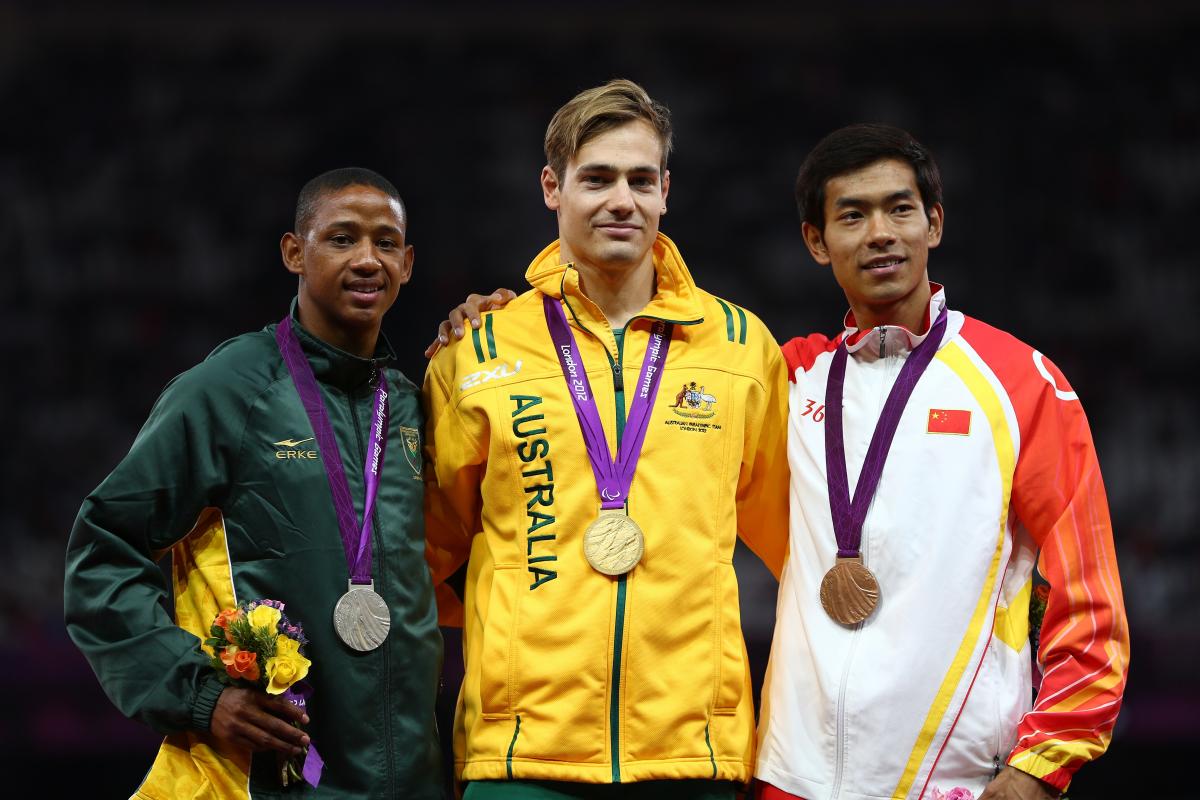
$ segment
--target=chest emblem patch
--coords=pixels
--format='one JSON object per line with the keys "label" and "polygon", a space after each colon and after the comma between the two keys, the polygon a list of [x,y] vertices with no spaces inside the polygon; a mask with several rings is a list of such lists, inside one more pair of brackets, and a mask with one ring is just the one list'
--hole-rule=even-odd
{"label": "chest emblem patch", "polygon": [[404,455],[407,463],[412,471],[412,479],[421,480],[422,460],[420,434],[417,428],[401,426],[400,430],[402,435]]}
{"label": "chest emblem patch", "polygon": [[715,405],[718,401],[715,396],[706,392],[703,385],[698,387],[696,381],[683,384],[681,389],[675,396],[674,401],[670,408],[678,416],[696,419],[707,419],[716,415]]}
{"label": "chest emblem patch", "polygon": [[971,427],[971,410],[938,409],[930,408],[927,423],[927,433],[936,434],[969,435]]}

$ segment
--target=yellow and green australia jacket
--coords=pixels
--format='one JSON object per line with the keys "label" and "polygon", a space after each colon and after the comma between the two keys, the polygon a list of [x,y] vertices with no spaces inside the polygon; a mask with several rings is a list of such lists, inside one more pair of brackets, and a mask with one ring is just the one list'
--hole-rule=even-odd
{"label": "yellow and green australia jacket", "polygon": [[[462,607],[440,586],[443,619],[463,618],[465,669],[455,723],[456,772],[461,780],[520,779],[610,783],[665,779],[750,780],[754,751],[753,703],[732,556],[738,535],[779,575],[787,538],[786,369],[779,348],[763,324],[751,314],[696,287],[675,245],[661,234],[653,248],[658,292],[640,314],[614,335],[600,309],[581,292],[578,271],[561,263],[557,242],[538,255],[525,275],[533,288],[502,309],[485,315],[481,328],[435,356],[426,374],[427,450],[433,465],[426,493],[428,546],[436,583],[469,559]],[[560,298],[576,337],[611,451],[615,454],[627,411],[625,387],[636,384],[653,322],[673,322],[671,345],[626,509],[646,534],[642,560],[625,576],[608,577],[585,561],[582,535],[599,511],[600,499],[577,418],[544,317],[542,295]]]}
{"label": "yellow and green australia jacket", "polygon": [[[440,756],[434,714],[442,645],[424,549],[420,444],[421,411],[417,388],[389,365],[391,349],[382,338],[374,359],[363,359],[331,347],[305,331],[293,316],[293,325],[327,407],[359,518],[364,500],[363,467],[374,394],[373,371],[385,368],[389,389],[389,436],[374,516],[372,573],[376,590],[390,606],[391,628],[384,644],[372,652],[355,652],[339,640],[333,628],[333,607],[347,588],[348,570],[327,478],[309,420],[275,343],[274,326],[227,341],[200,364],[170,382],[128,454],[83,504],[67,547],[65,609],[68,632],[90,662],[108,696],[122,712],[167,735],[136,795],[151,800],[270,797],[280,793],[275,754],[223,750],[207,730],[221,688],[201,643],[218,611],[248,600],[267,598],[285,602],[288,619],[303,624],[311,660],[308,732],[326,764],[319,786],[292,788],[289,798],[441,798]],[[173,609],[163,607],[169,589],[157,561],[171,552]]]}

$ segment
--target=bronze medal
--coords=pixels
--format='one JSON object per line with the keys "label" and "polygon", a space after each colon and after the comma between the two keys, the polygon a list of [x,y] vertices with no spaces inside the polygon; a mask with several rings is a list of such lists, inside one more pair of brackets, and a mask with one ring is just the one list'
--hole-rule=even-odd
{"label": "bronze medal", "polygon": [[825,574],[820,587],[820,602],[830,617],[840,624],[848,626],[856,625],[870,616],[878,605],[880,593],[878,583],[874,575],[862,562],[862,557],[838,557],[834,566]]}
{"label": "bronze medal", "polygon": [[334,624],[335,630],[341,640],[352,649],[362,652],[373,650],[383,643],[390,629],[390,610],[381,596],[374,592],[373,583],[366,585],[350,584],[349,589],[338,601],[334,610]]}
{"label": "bronze medal", "polygon": [[644,537],[640,528],[622,509],[601,509],[598,518],[590,524],[584,535],[584,551],[586,559],[595,570],[606,575],[619,576],[632,570],[640,560],[644,551]]}

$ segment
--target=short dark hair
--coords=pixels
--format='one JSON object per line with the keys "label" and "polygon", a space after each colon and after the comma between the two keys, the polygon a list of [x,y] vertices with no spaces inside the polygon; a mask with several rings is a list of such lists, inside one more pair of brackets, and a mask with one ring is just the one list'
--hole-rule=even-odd
{"label": "short dark hair", "polygon": [[664,171],[674,142],[670,111],[667,107],[651,98],[644,88],[632,81],[624,79],[613,79],[602,85],[580,92],[557,111],[550,122],[544,138],[544,149],[548,165],[560,181],[564,181],[567,162],[590,140],[610,130],[634,121],[642,120],[654,129],[661,146],[660,173]]}
{"label": "short dark hair", "polygon": [[799,171],[794,188],[800,219],[821,230],[825,227],[824,203],[826,186],[829,180],[868,166],[880,160],[893,159],[905,162],[913,169],[921,199],[928,217],[930,207],[942,201],[942,184],[939,171],[931,153],[908,132],[887,124],[854,124],[832,132],[819,142],[805,159]]}
{"label": "short dark hair", "polygon": [[302,188],[297,199],[294,224],[296,234],[303,236],[309,227],[316,212],[317,204],[323,195],[356,185],[366,186],[378,189],[399,203],[401,208],[402,218],[406,220],[407,214],[403,201],[394,185],[380,174],[372,170],[359,167],[346,167],[327,171],[309,180]]}

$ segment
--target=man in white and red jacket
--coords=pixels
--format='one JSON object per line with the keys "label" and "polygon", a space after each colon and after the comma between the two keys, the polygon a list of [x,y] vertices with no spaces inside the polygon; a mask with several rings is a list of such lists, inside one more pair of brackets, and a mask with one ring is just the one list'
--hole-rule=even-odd
{"label": "man in white and red jacket", "polygon": [[[816,334],[784,345],[790,373],[791,530],[764,697],[757,770],[762,798],[935,798],[962,789],[986,799],[1053,797],[1066,788],[1075,770],[1105,751],[1120,706],[1128,661],[1128,635],[1104,488],[1088,425],[1078,398],[1060,371],[1042,354],[1011,336],[948,307],[945,289],[927,279],[927,254],[940,242],[943,224],[940,176],[929,152],[904,131],[881,125],[855,125],[832,133],[815,148],[801,169],[796,188],[806,244],[818,263],[830,267],[849,302],[843,333],[832,339]],[[1035,562],[1050,586],[1037,659],[1045,677],[1032,704],[1029,603]]]}

